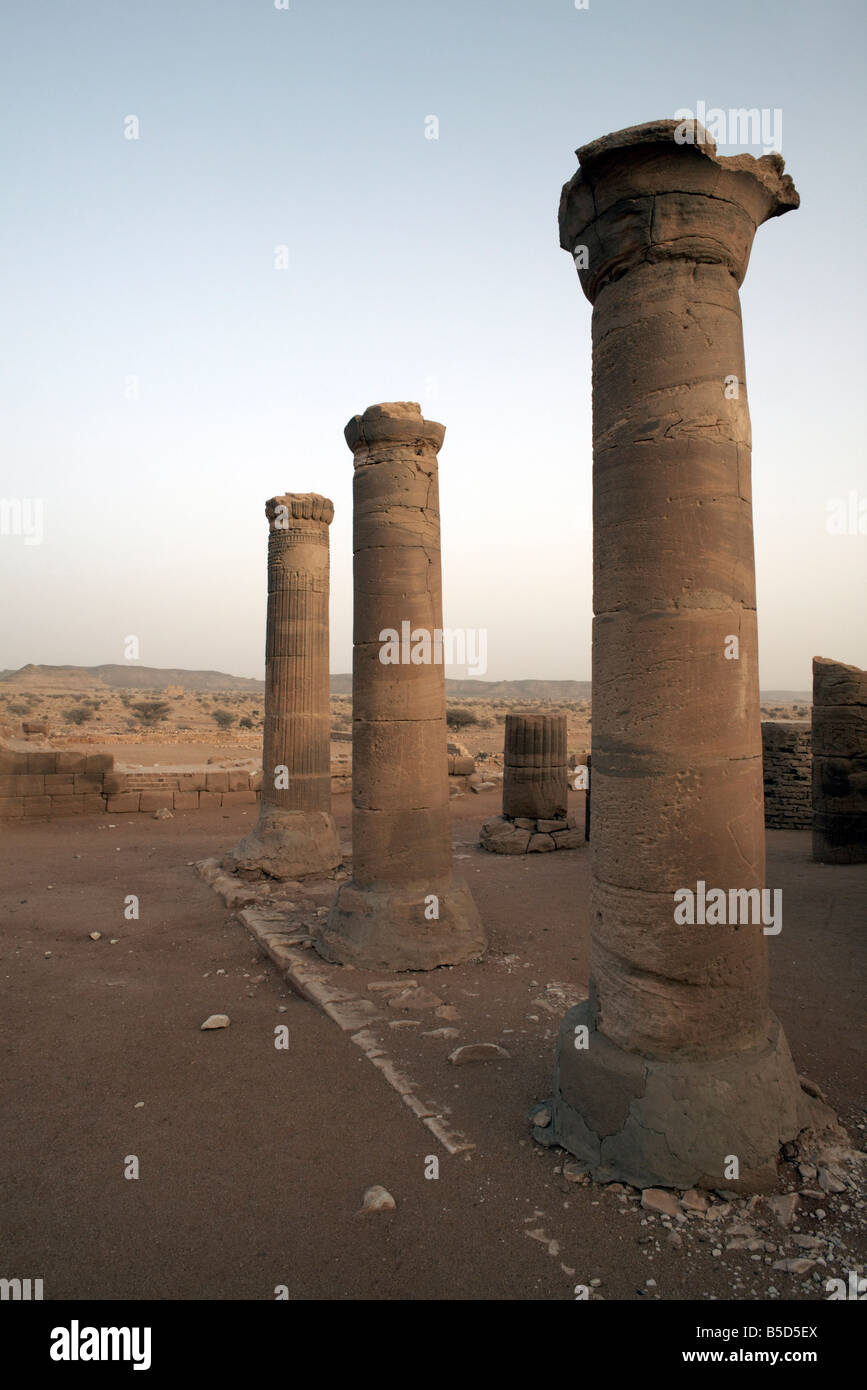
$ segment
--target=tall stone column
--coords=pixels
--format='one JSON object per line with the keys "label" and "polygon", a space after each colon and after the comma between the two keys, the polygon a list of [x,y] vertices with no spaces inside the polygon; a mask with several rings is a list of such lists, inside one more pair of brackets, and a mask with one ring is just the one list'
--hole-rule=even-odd
{"label": "tall stone column", "polygon": [[317,947],[327,959],[371,969],[426,969],[478,957],[484,950],[484,932],[469,890],[453,876],[447,765],[437,454],[445,434],[443,425],[423,419],[416,403],[374,405],[350,421],[344,433],[354,458],[353,878],[342,885]]}
{"label": "tall stone column", "polygon": [[562,246],[574,257],[582,288],[593,305],[594,614],[592,688],[593,805],[590,998],[564,1018],[558,1043],[552,1125],[536,1137],[554,1139],[587,1163],[595,1175],[646,1185],[757,1187],[773,1181],[779,1145],[795,1136],[809,1112],[780,1026],[768,1008],[766,939],[762,922],[680,925],[675,916],[677,890],[722,889],[732,916],[730,891],[764,887],[764,820],[750,473],[750,433],[739,295],[757,225],[798,206],[798,196],[779,155],[720,157],[701,126],[690,123],[691,144],[673,120],[617,131],[578,150],[579,171],[563,189],[559,220]]}
{"label": "tall stone column", "polygon": [[813,858],[820,863],[867,863],[867,672],[857,667],[818,657],[813,660],[812,744]]}
{"label": "tall stone column", "polygon": [[269,527],[263,779],[258,824],[228,857],[236,868],[259,869],[278,880],[326,875],[340,863],[338,838],[331,812],[330,769],[329,621],[329,526],[335,512],[331,500],[313,493],[276,496],[265,504]]}

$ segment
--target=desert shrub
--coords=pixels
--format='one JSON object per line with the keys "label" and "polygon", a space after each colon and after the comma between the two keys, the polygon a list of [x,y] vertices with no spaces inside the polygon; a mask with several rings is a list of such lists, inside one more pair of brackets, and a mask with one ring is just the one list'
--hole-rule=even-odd
{"label": "desert shrub", "polygon": [[244,716],[239,719],[239,727],[247,729],[253,729],[254,726],[251,718]]}
{"label": "desert shrub", "polygon": [[131,707],[133,713],[143,726],[150,727],[166,719],[170,710],[170,705],[165,701],[142,701],[134,704]]}
{"label": "desert shrub", "polygon": [[228,729],[234,722],[234,714],[230,711],[224,708],[219,708],[213,711],[213,717],[216,723],[221,730]]}
{"label": "desert shrub", "polygon": [[64,717],[67,722],[76,725],[80,725],[88,721],[94,717],[93,710],[86,706],[79,706],[64,712]]}
{"label": "desert shrub", "polygon": [[447,725],[456,729],[469,726],[476,723],[476,717],[472,711],[461,707],[447,707],[446,716]]}
{"label": "desert shrub", "polygon": [[22,716],[29,712],[29,707],[21,703],[9,703],[7,707],[9,713],[12,714]]}

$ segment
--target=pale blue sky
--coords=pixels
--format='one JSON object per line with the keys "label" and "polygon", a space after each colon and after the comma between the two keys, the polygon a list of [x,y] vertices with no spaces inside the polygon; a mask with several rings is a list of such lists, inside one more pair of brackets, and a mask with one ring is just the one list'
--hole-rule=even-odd
{"label": "pale blue sky", "polygon": [[[611,130],[705,105],[782,109],[782,152],[802,198],[802,208],[759,229],[742,297],[751,406],[762,686],[808,688],[814,653],[867,666],[864,617],[867,537],[826,533],[827,503],[854,490],[865,499],[863,168],[864,5],[739,0],[716,6],[595,0],[582,12],[569,0],[369,0],[291,0],[288,12],[265,0],[169,0],[39,5],[9,2],[3,10],[0,98],[2,105],[2,464],[0,497],[44,499],[44,543],[0,534],[0,664],[122,662],[125,635],[139,636],[143,663],[262,675],[266,536],[263,501],[276,492],[317,490],[332,497],[332,670],[351,669],[351,457],[341,434],[349,416],[380,400],[413,399],[448,428],[440,458],[446,625],[488,629],[488,679],[590,677],[590,311],[555,226],[560,186],[576,170],[574,148]],[[274,246],[286,244],[289,270],[274,270]],[[124,139],[126,116],[139,117],[140,139]],[[140,380],[139,400],[123,396],[128,375]],[[439,140],[424,138],[428,115],[439,118]]]}

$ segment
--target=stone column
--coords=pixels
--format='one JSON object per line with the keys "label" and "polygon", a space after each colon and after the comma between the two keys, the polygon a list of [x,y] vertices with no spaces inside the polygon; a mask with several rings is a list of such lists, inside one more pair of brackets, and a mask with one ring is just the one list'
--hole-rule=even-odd
{"label": "stone column", "polygon": [[507,715],[505,723],[503,795],[503,815],[512,818],[566,818],[568,796],[567,733],[566,715]]}
{"label": "stone column", "polygon": [[353,879],[342,885],[317,947],[326,959],[378,970],[426,969],[478,957],[484,950],[484,932],[469,890],[453,876],[446,743],[437,454],[445,434],[443,425],[423,419],[416,403],[374,405],[348,423],[344,434],[354,457]]}
{"label": "stone column", "polygon": [[259,869],[278,880],[328,875],[341,861],[337,833],[331,814],[330,767],[329,622],[329,527],[334,511],[332,501],[316,494],[287,494],[270,499],[265,507],[269,528],[263,776],[259,819],[255,828],[228,857],[234,868]]}
{"label": "stone column", "polygon": [[813,860],[823,863],[867,863],[867,671],[820,657],[813,659],[812,753],[813,841]]}
{"label": "stone column", "polygon": [[[800,202],[779,155],[719,157],[702,127],[690,122],[687,133],[670,119],[620,131],[578,149],[579,171],[562,191],[560,243],[573,257],[593,312],[594,615],[592,687],[591,997],[565,1016],[557,1049],[552,1125],[536,1137],[561,1143],[597,1175],[644,1185],[751,1187],[773,1182],[779,1145],[797,1134],[808,1111],[782,1031],[767,1005],[767,946],[761,919],[750,925],[679,925],[675,918],[677,890],[749,890],[764,886],[764,823],[750,476],[750,440],[739,295],[756,227]],[[730,1155],[739,1161],[740,1182],[727,1178]]]}

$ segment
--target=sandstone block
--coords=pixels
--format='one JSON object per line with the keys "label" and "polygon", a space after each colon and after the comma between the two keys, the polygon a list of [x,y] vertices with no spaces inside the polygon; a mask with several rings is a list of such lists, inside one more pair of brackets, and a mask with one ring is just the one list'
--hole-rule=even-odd
{"label": "sandstone block", "polygon": [[256,793],[248,788],[245,790],[232,790],[222,793],[222,805],[247,805],[251,804],[255,805],[257,801]]}
{"label": "sandstone block", "polygon": [[199,792],[199,810],[211,810],[219,808],[222,804],[223,795],[221,792],[204,790]]}
{"label": "sandstone block", "polygon": [[107,812],[110,814],[132,812],[139,812],[140,792],[127,792],[107,797]]}
{"label": "sandstone block", "polygon": [[531,834],[527,853],[552,852],[556,847],[552,837],[546,834]]}
{"label": "sandstone block", "polygon": [[0,797],[0,818],[9,819],[15,819],[22,818],[24,814],[24,799],[16,797]]}
{"label": "sandstone block", "polygon": [[195,773],[186,773],[180,774],[178,780],[179,790],[186,792],[198,792],[206,789],[206,774],[197,772]]}
{"label": "sandstone block", "polygon": [[173,799],[173,793],[169,790],[163,791],[155,790],[140,792],[139,810],[143,813],[156,811],[162,809],[172,809]]}
{"label": "sandstone block", "polygon": [[86,769],[87,755],[71,750],[58,750],[55,755],[56,764],[55,771],[59,773],[63,772],[70,773],[84,773]]}
{"label": "sandstone block", "polygon": [[19,774],[11,777],[0,777],[0,794],[26,796],[35,796],[44,794],[44,776],[38,775]]}
{"label": "sandstone block", "polygon": [[177,791],[173,793],[173,810],[198,810],[199,804],[199,793],[196,791]]}
{"label": "sandstone block", "polygon": [[78,795],[73,794],[59,797],[51,796],[51,812],[52,818],[66,816],[77,816],[85,814],[84,794]]}
{"label": "sandstone block", "polygon": [[102,781],[102,793],[106,795],[117,795],[126,792],[129,788],[129,776],[126,774],[114,772],[104,774]]}
{"label": "sandstone block", "polygon": [[56,765],[56,753],[47,751],[27,752],[27,763],[26,772],[32,774],[54,774]]}
{"label": "sandstone block", "polygon": [[51,797],[43,795],[41,796],[24,796],[24,811],[25,817],[47,815],[51,809]]}
{"label": "sandstone block", "polygon": [[249,772],[242,770],[230,770],[228,773],[228,791],[234,791],[249,790]]}
{"label": "sandstone block", "polygon": [[71,795],[76,791],[73,774],[46,774],[45,779],[45,793],[56,796]]}
{"label": "sandstone block", "polygon": [[85,772],[89,775],[100,775],[105,772],[112,771],[114,767],[114,756],[109,754],[101,753],[87,753],[85,760]]}
{"label": "sandstone block", "polygon": [[553,833],[552,837],[556,849],[569,849],[582,847],[585,843],[584,830],[570,829],[565,830]]}
{"label": "sandstone block", "polygon": [[16,774],[23,774],[27,772],[27,754],[0,748],[0,778]]}
{"label": "sandstone block", "polygon": [[206,789],[211,792],[227,792],[229,789],[229,774],[225,772],[206,773]]}
{"label": "sandstone block", "polygon": [[73,774],[74,778],[74,789],[76,793],[89,794],[97,794],[101,795],[103,791],[103,779],[102,775],[93,775],[87,773],[83,774]]}
{"label": "sandstone block", "polygon": [[103,814],[106,810],[107,797],[94,794],[85,794],[83,798],[85,814]]}

